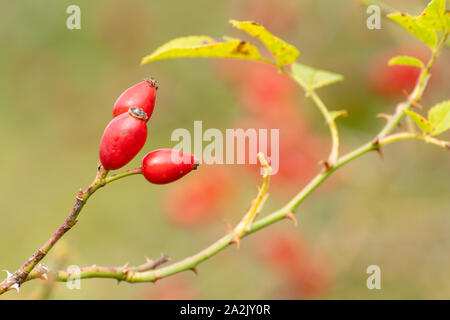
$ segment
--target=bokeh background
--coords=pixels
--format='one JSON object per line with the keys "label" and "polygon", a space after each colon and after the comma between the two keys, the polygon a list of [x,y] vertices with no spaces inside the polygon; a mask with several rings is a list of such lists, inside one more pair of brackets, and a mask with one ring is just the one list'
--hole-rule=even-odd
{"label": "bokeh background", "polygon": [[[295,194],[320,168],[316,163],[326,157],[329,144],[328,132],[319,113],[296,86],[273,69],[259,63],[224,60],[186,59],[160,61],[139,67],[140,58],[174,37],[195,34],[245,36],[227,23],[229,18],[254,20],[301,49],[300,62],[345,75],[345,82],[320,90],[320,94],[331,109],[348,109],[349,116],[338,121],[341,132],[343,153],[372,138],[385,122],[375,117],[379,113],[391,113],[417,75],[411,70],[386,68],[387,59],[399,53],[427,58],[426,48],[405,31],[386,20],[382,20],[382,30],[367,30],[365,9],[354,0],[143,1],[38,1],[23,1],[1,1],[0,6],[0,146],[0,269],[14,270],[47,239],[68,214],[78,188],[87,186],[95,176],[99,142],[104,128],[111,118],[112,105],[121,92],[145,77],[154,76],[160,83],[155,111],[149,124],[149,137],[143,151],[126,168],[138,167],[141,156],[155,148],[175,146],[169,137],[175,128],[193,129],[193,120],[202,120],[204,128],[280,128],[280,173],[273,178],[269,199],[262,214],[278,208]],[[232,246],[198,267],[199,277],[189,271],[153,284],[118,284],[112,280],[85,280],[80,290],[69,290],[60,282],[49,289],[38,280],[24,285],[19,295],[13,291],[1,297],[8,299],[52,298],[67,299],[164,299],[168,298],[245,299],[306,299],[310,298],[369,299],[450,299],[450,153],[412,140],[384,148],[384,161],[375,153],[368,154],[339,171],[298,208],[298,228],[289,221],[282,221],[244,240],[239,250]],[[149,185],[142,177],[134,176],[113,184],[97,193],[84,209],[76,226],[44,261],[52,268],[69,266],[141,264],[145,256],[156,257],[163,251],[175,261],[198,252],[226,232],[226,223],[236,224],[255,194],[260,181],[256,167],[234,166],[202,166],[198,171],[175,183],[164,186]],[[428,92],[422,102],[425,108],[450,97],[450,52],[447,48],[441,56]],[[68,30],[66,8],[73,3],[81,7],[82,30]],[[368,290],[366,268],[373,264],[381,266],[382,290]],[[418,14],[428,1],[398,0],[385,3]]]}

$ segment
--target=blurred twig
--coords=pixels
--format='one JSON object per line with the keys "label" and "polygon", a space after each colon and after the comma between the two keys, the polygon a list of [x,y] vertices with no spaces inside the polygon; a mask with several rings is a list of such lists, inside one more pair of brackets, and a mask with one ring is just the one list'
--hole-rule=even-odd
{"label": "blurred twig", "polygon": [[335,118],[330,112],[326,105],[316,92],[300,79],[295,77],[294,75],[283,66],[281,66],[280,70],[302,86],[305,91],[307,95],[311,97],[317,107],[322,114],[325,120],[330,132],[332,144],[330,153],[327,161],[324,161],[325,168],[327,170],[335,165],[338,159],[339,155],[339,135],[336,123]]}
{"label": "blurred twig", "polygon": [[80,279],[95,278],[108,278],[115,279],[119,281],[133,282],[133,279],[136,273],[140,273],[155,269],[170,260],[169,256],[163,253],[159,258],[152,260],[146,258],[146,263],[136,266],[128,266],[128,263],[123,266],[117,267],[105,267],[94,265],[87,267],[80,268],[78,271],[70,270],[58,270],[54,271],[36,268],[31,272],[26,280],[27,281],[35,279],[42,279],[48,277],[49,280],[66,282],[75,276]]}

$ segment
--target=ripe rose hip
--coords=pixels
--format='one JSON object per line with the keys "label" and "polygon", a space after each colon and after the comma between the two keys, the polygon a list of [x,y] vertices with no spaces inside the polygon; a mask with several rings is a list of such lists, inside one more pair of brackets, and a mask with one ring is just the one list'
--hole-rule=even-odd
{"label": "ripe rose hip", "polygon": [[147,115],[147,121],[151,116],[154,108],[156,95],[156,90],[158,89],[158,85],[156,81],[152,79],[146,79],[131,87],[124,91],[119,97],[116,101],[113,108],[113,116],[115,117],[128,111],[132,107],[141,108]]}
{"label": "ripe rose hip", "polygon": [[176,181],[191,171],[197,169],[198,163],[193,155],[186,154],[181,151],[172,149],[159,149],[149,153],[143,158],[142,165],[142,173],[149,182],[156,184],[164,184]]}
{"label": "ripe rose hip", "polygon": [[139,108],[130,108],[128,112],[120,115],[112,120],[105,129],[100,146],[100,160],[105,169],[112,170],[118,169],[124,166],[134,158],[137,153],[141,150],[145,143],[147,136],[147,129],[146,124],[147,116],[143,110]]}

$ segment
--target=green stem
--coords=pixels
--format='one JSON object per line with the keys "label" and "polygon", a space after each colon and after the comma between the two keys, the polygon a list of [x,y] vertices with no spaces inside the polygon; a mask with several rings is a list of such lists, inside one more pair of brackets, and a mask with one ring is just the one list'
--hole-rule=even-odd
{"label": "green stem", "polygon": [[329,129],[331,137],[332,142],[331,151],[326,164],[326,167],[330,167],[334,166],[339,156],[339,136],[338,131],[335,120],[335,117],[332,116],[324,102],[321,99],[316,93],[316,92],[300,79],[298,77],[294,77],[292,73],[285,68],[281,66],[281,71],[283,72],[300,85],[305,91],[307,95],[311,97],[313,101],[323,116]]}
{"label": "green stem", "polygon": [[142,173],[142,168],[137,168],[129,170],[128,170],[122,173],[116,174],[109,177],[105,179],[105,184],[107,184],[120,179],[133,175]]}
{"label": "green stem", "polygon": [[331,136],[332,142],[331,152],[328,161],[330,166],[335,165],[339,155],[339,136],[338,131],[335,120],[330,113],[326,106],[320,98],[315,92],[314,90],[310,90],[309,93],[311,97],[317,106],[324,117],[329,128]]}
{"label": "green stem", "polygon": [[426,143],[433,144],[440,147],[448,149],[450,149],[450,142],[444,141],[430,136],[418,134],[417,133],[405,132],[400,132],[402,133],[393,134],[386,137],[380,141],[380,145],[383,146],[390,143],[401,140],[414,139],[422,141]]}

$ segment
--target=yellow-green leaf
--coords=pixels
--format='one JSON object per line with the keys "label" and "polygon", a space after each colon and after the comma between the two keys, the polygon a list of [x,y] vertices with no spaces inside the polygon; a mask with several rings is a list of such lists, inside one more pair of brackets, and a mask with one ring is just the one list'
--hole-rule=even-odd
{"label": "yellow-green leaf", "polygon": [[424,67],[424,63],[420,60],[416,58],[408,56],[397,56],[389,60],[388,64],[389,66],[400,65],[407,65],[422,68]]}
{"label": "yellow-green leaf", "polygon": [[431,134],[434,136],[438,135],[450,129],[450,99],[434,106],[429,112],[429,121],[431,125]]}
{"label": "yellow-green leaf", "polygon": [[448,27],[446,28],[450,30],[450,11],[446,11],[444,15],[446,22],[447,26]]}
{"label": "yellow-green leaf", "polygon": [[293,46],[287,43],[281,39],[275,36],[264,28],[263,26],[251,21],[242,21],[230,20],[229,22],[235,27],[246,32],[252,36],[258,38],[269,50],[273,55],[277,61],[279,65],[284,65],[289,64],[293,62],[297,59],[299,55],[299,51]]}
{"label": "yellow-green leaf", "polygon": [[433,49],[436,47],[438,41],[438,37],[435,31],[429,29],[421,26],[417,22],[416,18],[408,14],[402,13],[394,13],[387,16],[391,19],[396,22],[426,44]]}
{"label": "yellow-green leaf", "polygon": [[428,5],[423,12],[419,15],[417,19],[417,23],[421,26],[429,29],[444,32],[448,29],[446,18],[446,0],[432,0]]}
{"label": "yellow-green leaf", "polygon": [[430,132],[431,128],[430,124],[424,117],[417,113],[409,110],[404,110],[404,113],[408,115],[411,119],[413,119],[420,129],[426,134]]}
{"label": "yellow-green leaf", "polygon": [[159,47],[153,52],[142,59],[141,64],[145,64],[152,61],[172,58],[195,57],[210,57],[231,58],[255,60],[261,60],[259,52],[257,48],[247,42],[235,38],[225,37],[218,39],[207,36],[188,36],[174,39]]}
{"label": "yellow-green leaf", "polygon": [[339,74],[333,73],[327,71],[319,70],[313,68],[299,63],[294,63],[292,66],[292,73],[295,79],[301,86],[305,86],[310,89],[316,89],[338,82],[343,80],[343,76]]}

